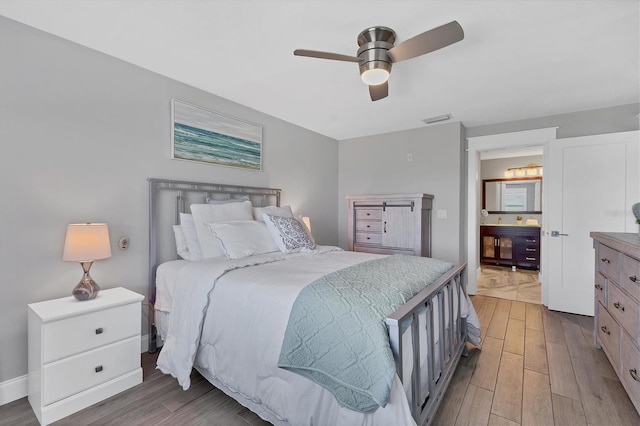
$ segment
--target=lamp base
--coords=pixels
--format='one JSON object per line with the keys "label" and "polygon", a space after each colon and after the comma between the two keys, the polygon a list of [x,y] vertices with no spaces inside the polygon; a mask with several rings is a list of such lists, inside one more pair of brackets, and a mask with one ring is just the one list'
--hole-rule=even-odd
{"label": "lamp base", "polygon": [[92,262],[81,262],[84,271],[84,275],[81,281],[76,285],[72,291],[72,295],[79,301],[84,301],[94,299],[97,295],[100,289],[97,283],[90,277],[89,272]]}

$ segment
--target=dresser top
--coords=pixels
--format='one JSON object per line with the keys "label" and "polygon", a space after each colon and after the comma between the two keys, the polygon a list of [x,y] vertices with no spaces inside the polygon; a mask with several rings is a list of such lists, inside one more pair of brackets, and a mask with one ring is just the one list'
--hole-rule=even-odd
{"label": "dresser top", "polygon": [[637,233],[625,233],[603,232],[591,232],[590,236],[601,243],[637,259],[640,259],[640,235]]}
{"label": "dresser top", "polygon": [[89,312],[98,311],[132,303],[143,301],[144,296],[122,287],[118,287],[111,289],[101,290],[95,299],[80,301],[76,300],[73,296],[34,303],[28,305],[29,309],[39,316],[43,322],[56,321],[65,318],[83,314]]}
{"label": "dresser top", "polygon": [[412,193],[410,194],[381,194],[359,195],[350,195],[345,197],[349,200],[399,200],[421,198],[432,199],[435,197],[431,194],[419,193]]}

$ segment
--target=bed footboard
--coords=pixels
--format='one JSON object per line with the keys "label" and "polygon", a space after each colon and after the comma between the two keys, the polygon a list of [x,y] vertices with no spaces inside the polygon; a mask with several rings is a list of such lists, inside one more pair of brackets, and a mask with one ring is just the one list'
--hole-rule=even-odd
{"label": "bed footboard", "polygon": [[391,346],[396,363],[397,373],[404,385],[413,417],[419,426],[429,425],[433,419],[461,356],[466,347],[466,319],[461,317],[461,298],[466,296],[466,263],[451,270],[427,288],[415,296],[385,320],[388,328]]}

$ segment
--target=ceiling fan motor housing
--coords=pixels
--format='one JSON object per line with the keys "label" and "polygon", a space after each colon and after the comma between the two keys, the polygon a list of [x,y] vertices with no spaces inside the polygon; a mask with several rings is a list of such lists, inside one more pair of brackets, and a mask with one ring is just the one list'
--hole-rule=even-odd
{"label": "ceiling fan motor housing", "polygon": [[377,69],[383,69],[390,73],[392,64],[391,59],[386,52],[393,47],[396,37],[395,31],[387,27],[377,27],[371,27],[366,29],[359,34],[357,41],[360,47],[358,50],[357,55],[360,60],[359,66],[361,76],[366,70]]}

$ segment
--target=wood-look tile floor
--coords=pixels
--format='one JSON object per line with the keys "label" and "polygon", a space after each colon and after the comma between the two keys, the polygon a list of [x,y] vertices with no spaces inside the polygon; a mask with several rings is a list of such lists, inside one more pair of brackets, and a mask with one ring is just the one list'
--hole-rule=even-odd
{"label": "wood-look tile floor", "polygon": [[[482,325],[483,350],[472,349],[468,357],[461,360],[433,424],[441,425],[640,425],[640,417],[632,405],[603,351],[595,349],[592,336],[593,318],[550,311],[541,305],[475,295],[472,299]],[[55,423],[59,425],[188,425],[267,425],[264,421],[212,386],[197,373],[193,373],[191,389],[183,391],[174,379],[154,369],[157,355],[143,354],[144,383]],[[0,425],[39,425],[25,397],[0,407]]]}
{"label": "wood-look tile floor", "polygon": [[523,269],[518,269],[514,272],[508,267],[495,266],[482,264],[481,268],[481,272],[477,279],[477,294],[480,295],[512,300],[538,304],[541,304],[541,285],[539,281],[539,272]]}
{"label": "wood-look tile floor", "polygon": [[633,406],[603,351],[595,348],[593,337],[593,317],[582,316],[550,311],[542,305],[476,295],[472,299],[482,326],[483,349],[473,349],[467,358],[462,358],[433,423],[440,425],[640,425],[640,417]]}

